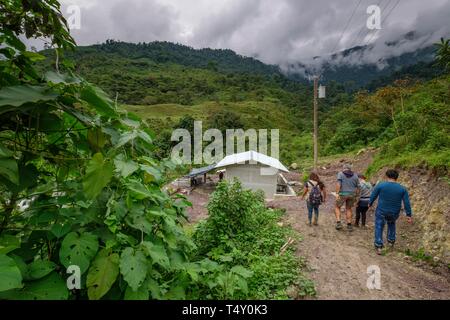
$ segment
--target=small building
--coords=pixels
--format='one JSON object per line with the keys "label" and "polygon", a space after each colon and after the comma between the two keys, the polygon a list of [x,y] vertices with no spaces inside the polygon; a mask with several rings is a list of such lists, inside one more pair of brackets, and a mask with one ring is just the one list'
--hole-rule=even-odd
{"label": "small building", "polygon": [[295,196],[295,192],[291,189],[282,173],[288,173],[289,171],[279,160],[254,151],[248,152],[231,155],[226,157],[215,166],[214,169],[226,169],[225,178],[228,181],[233,181],[236,177],[240,180],[244,188],[256,191],[261,190],[265,193],[266,199],[270,200],[280,196]]}

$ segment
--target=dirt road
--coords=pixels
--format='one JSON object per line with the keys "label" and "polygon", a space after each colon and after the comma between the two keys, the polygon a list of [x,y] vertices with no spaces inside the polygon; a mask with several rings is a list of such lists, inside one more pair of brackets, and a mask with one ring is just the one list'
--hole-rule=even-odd
{"label": "dirt road", "polygon": [[[333,210],[335,198],[329,195],[327,202],[322,206],[319,226],[311,227],[307,225],[307,213],[306,204],[298,198],[282,201],[275,201],[270,204],[275,207],[287,209],[286,222],[303,236],[304,240],[298,244],[298,254],[305,257],[309,265],[309,276],[314,280],[318,294],[317,299],[362,299],[366,300],[377,299],[450,299],[450,279],[448,270],[432,268],[428,266],[415,263],[408,258],[402,249],[397,249],[384,256],[377,256],[373,248],[373,212],[368,217],[368,230],[357,229],[353,232],[335,230],[335,221]],[[367,269],[371,266],[379,266],[381,273],[381,290],[368,290],[367,285],[368,276]],[[334,189],[335,183],[335,176],[342,164],[336,162],[320,172],[321,176],[328,188]],[[364,159],[356,164],[356,170],[363,170],[367,163]],[[401,236],[398,244],[405,240]],[[290,176],[291,180],[300,177]],[[401,223],[399,233],[403,232]]]}

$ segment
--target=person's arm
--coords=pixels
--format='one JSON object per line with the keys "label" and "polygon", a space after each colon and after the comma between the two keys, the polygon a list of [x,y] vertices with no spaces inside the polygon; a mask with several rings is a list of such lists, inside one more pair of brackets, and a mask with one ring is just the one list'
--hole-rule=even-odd
{"label": "person's arm", "polygon": [[380,190],[379,185],[379,183],[374,189],[371,195],[369,206],[370,207],[372,207],[374,203],[377,199],[379,195]]}
{"label": "person's arm", "polygon": [[322,191],[323,202],[326,202],[327,196],[326,186],[325,188],[324,184],[321,189]]}
{"label": "person's arm", "polygon": [[408,222],[411,223],[412,223],[412,209],[411,207],[409,194],[407,190],[405,188],[405,190],[403,198],[404,205],[407,217],[408,217]]}
{"label": "person's arm", "polygon": [[309,190],[307,182],[304,187],[304,191],[301,198],[303,200],[305,200],[305,197]]}

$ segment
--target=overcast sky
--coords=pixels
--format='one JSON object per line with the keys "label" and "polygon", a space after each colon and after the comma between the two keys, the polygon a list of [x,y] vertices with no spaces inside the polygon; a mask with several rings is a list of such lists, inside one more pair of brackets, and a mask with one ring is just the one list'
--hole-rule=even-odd
{"label": "overcast sky", "polygon": [[[376,57],[395,54],[435,42],[442,36],[450,33],[450,0],[262,0],[62,0],[65,16],[69,5],[78,5],[81,9],[81,30],[71,30],[79,45],[85,45],[103,42],[107,39],[112,39],[133,42],[149,42],[157,40],[177,42],[194,47],[229,48],[243,55],[256,57],[266,63],[281,65],[296,61],[306,61],[312,57],[328,55],[335,49],[340,50],[365,43],[370,40],[376,44]],[[383,29],[374,35],[365,26],[369,16],[366,12],[369,5],[380,5]],[[406,43],[394,50],[384,45],[386,41],[396,40],[402,35],[413,30],[419,33],[413,42]],[[354,11],[353,19],[349,19]]]}

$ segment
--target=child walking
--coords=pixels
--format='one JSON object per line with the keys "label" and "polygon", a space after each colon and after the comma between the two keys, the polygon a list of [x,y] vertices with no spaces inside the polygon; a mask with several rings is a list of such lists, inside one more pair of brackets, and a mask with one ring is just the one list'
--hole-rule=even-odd
{"label": "child walking", "polygon": [[326,190],[325,186],[320,179],[317,173],[311,173],[309,180],[305,183],[304,187],[304,191],[302,196],[302,200],[306,200],[308,211],[308,216],[309,226],[315,225],[316,226],[318,225],[319,215],[319,209],[320,205],[326,201]]}
{"label": "child walking", "polygon": [[361,225],[364,229],[366,226],[366,219],[367,213],[369,209],[371,193],[372,193],[373,187],[370,182],[367,182],[367,178],[363,175],[359,175],[360,185],[360,198],[356,210],[356,219],[355,226],[358,227],[360,226],[360,222],[361,220]]}

